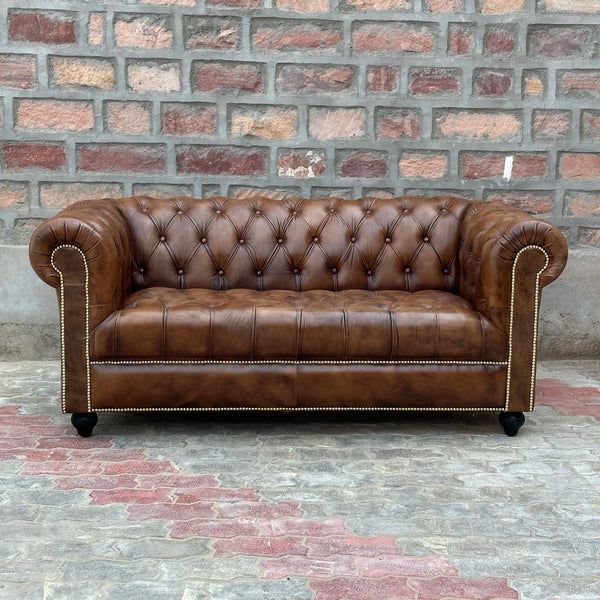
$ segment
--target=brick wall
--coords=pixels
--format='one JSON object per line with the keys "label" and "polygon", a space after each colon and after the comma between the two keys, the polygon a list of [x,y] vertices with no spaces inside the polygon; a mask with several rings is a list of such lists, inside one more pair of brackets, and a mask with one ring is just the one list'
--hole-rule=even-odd
{"label": "brick wall", "polygon": [[0,243],[26,244],[32,225],[76,199],[127,194],[187,194],[198,195],[247,193],[250,187],[309,196],[454,192],[468,197],[503,200],[547,216],[563,228],[570,240],[600,246],[600,0],[184,0],[140,0],[139,4],[64,0],[51,2],[0,2]]}

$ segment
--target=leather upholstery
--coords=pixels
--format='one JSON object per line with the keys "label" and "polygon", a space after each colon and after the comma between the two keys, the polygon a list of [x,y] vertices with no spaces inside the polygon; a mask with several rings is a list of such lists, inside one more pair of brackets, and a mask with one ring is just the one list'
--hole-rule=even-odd
{"label": "leather upholstery", "polygon": [[[63,324],[63,409],[67,412],[101,409],[238,408],[296,408],[319,406],[529,410],[532,406],[535,365],[538,272],[542,272],[540,288],[556,279],[566,264],[567,250],[563,235],[550,224],[506,206],[446,197],[345,200],[336,198],[280,201],[258,196],[244,199],[154,199],[145,197],[77,202],[37,228],[30,243],[31,262],[40,277],[58,290]],[[344,364],[334,361],[361,360],[413,360],[411,364]],[[250,360],[245,364],[178,364],[177,360]],[[259,360],[289,360],[287,364],[263,364]],[[309,360],[331,360],[335,364],[310,364]],[[154,361],[160,364],[130,364],[126,361]]]}
{"label": "leather upholstery", "polygon": [[111,315],[92,332],[91,355],[94,360],[131,359],[273,360],[278,359],[306,360],[315,359],[343,360],[372,359],[384,360],[423,359],[503,360],[506,356],[506,335],[478,313],[463,298],[447,292],[426,290],[421,292],[347,290],[339,292],[320,290],[298,292],[278,290],[262,291],[239,289],[220,291],[197,289],[147,288],[134,293],[126,300],[123,309]]}
{"label": "leather upholstery", "polygon": [[451,291],[457,286],[457,253],[461,221],[469,203],[463,200],[445,197],[435,198],[365,199],[358,201],[333,198],[314,200],[295,199],[278,201],[260,197],[245,199],[216,197],[200,201],[189,198],[157,199],[140,197],[121,200],[119,206],[132,234],[135,266],[133,276],[135,289],[154,287],[225,289],[245,288],[259,290],[336,290],[353,289],[417,291],[426,289]]}

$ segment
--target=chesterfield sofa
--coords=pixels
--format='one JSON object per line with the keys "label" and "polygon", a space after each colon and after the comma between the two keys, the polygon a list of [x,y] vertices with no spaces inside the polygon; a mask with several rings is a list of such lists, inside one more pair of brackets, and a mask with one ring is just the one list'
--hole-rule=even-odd
{"label": "chesterfield sofa", "polygon": [[259,196],[243,199],[215,197],[209,199],[136,197],[77,202],[41,224],[31,237],[30,260],[37,274],[58,292],[62,362],[61,404],[80,436],[90,436],[101,411],[369,410],[402,411],[496,411],[507,435],[515,435],[534,405],[538,311],[541,289],[559,276],[567,260],[567,248],[563,234],[547,222],[504,205],[448,197],[345,200],[336,198],[275,200]]}

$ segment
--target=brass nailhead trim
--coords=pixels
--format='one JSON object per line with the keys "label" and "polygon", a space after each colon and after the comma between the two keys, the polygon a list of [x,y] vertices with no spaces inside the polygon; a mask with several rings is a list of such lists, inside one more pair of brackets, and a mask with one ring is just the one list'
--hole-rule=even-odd
{"label": "brass nailhead trim", "polygon": [[474,361],[430,360],[422,361],[400,360],[396,361],[392,360],[102,360],[100,361],[91,361],[90,365],[113,365],[172,364],[181,364],[185,365],[200,364],[214,365],[219,364],[230,364],[235,365],[258,364],[313,365],[332,365],[336,364],[351,365],[359,365],[363,364],[372,365],[378,364],[385,365],[430,365],[474,365],[478,366],[483,365],[504,366],[508,365],[506,361]]}
{"label": "brass nailhead trim", "polygon": [[277,411],[281,412],[292,411],[386,411],[436,412],[438,411],[449,412],[500,412],[504,410],[503,407],[492,408],[488,407],[462,408],[436,407],[321,407],[316,407],[205,407],[184,407],[154,408],[150,407],[146,408],[94,408],[94,411],[101,412],[185,412],[228,411],[232,412],[241,411]]}
{"label": "brass nailhead trim", "polygon": [[[516,267],[519,259],[525,251],[539,250],[546,256],[546,262],[543,268],[537,273],[535,291],[534,327],[529,410],[533,410],[535,382],[539,308],[540,278],[549,263],[549,255],[544,249],[536,245],[527,246],[518,252],[513,262],[511,277],[510,313],[509,326],[509,350],[508,361],[296,361],[94,361],[90,361],[89,348],[89,271],[86,257],[81,249],[71,244],[62,244],[53,250],[51,257],[51,265],[60,277],[60,308],[61,364],[61,396],[62,412],[66,412],[65,398],[66,384],[65,368],[64,285],[62,273],[54,263],[54,254],[62,248],[70,248],[79,252],[83,259],[85,271],[85,320],[86,324],[85,341],[86,364],[87,404],[89,413],[93,410],[106,412],[133,411],[190,411],[291,410],[374,410],[397,411],[493,411],[509,410],[510,392],[512,357],[512,337],[514,317],[514,298]],[[465,365],[494,365],[507,366],[506,400],[504,409],[484,407],[480,408],[420,407],[294,407],[290,408],[270,407],[198,408],[132,408],[96,409],[92,407],[91,394],[91,381],[90,368],[91,364],[226,364],[442,364]]]}

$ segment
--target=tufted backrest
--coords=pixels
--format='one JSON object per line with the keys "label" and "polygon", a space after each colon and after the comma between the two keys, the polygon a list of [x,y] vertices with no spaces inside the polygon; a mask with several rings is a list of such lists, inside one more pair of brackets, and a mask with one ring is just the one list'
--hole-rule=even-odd
{"label": "tufted backrest", "polygon": [[469,201],[448,197],[401,197],[390,199],[365,198],[357,201],[335,198],[311,200],[297,199],[275,200],[257,196],[243,199],[216,197],[200,200],[184,197],[165,199],[138,197],[120,199],[116,201],[130,228],[134,251],[133,286],[137,289],[158,286],[177,288],[204,288],[220,290],[231,288],[302,290],[337,290],[352,289],[417,291],[425,289],[454,290],[457,286],[457,257],[461,222]]}

